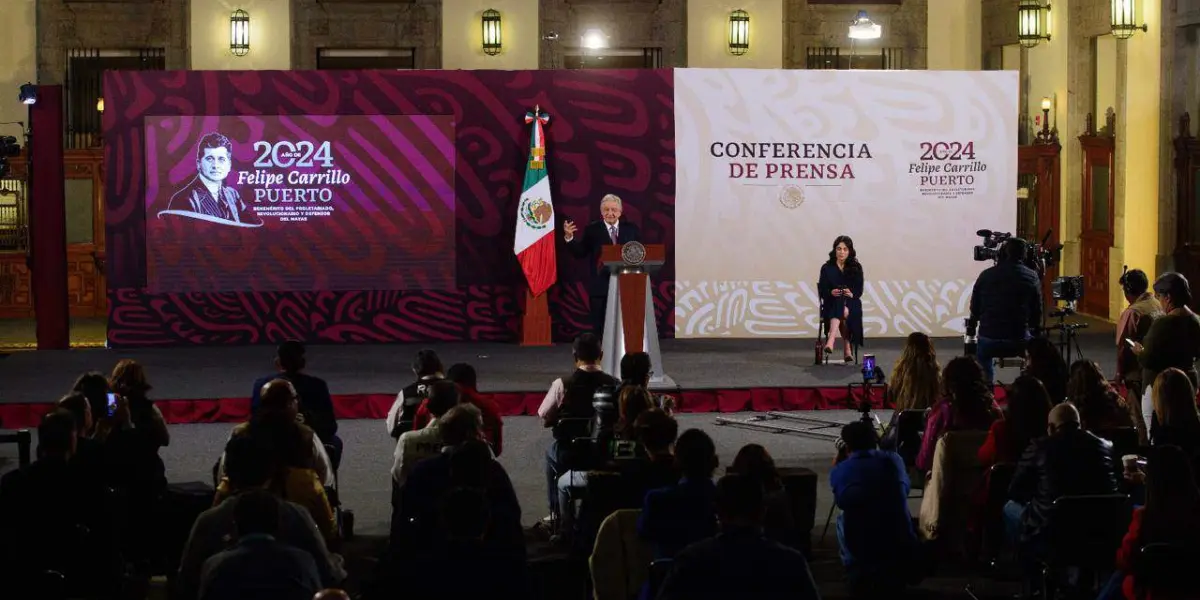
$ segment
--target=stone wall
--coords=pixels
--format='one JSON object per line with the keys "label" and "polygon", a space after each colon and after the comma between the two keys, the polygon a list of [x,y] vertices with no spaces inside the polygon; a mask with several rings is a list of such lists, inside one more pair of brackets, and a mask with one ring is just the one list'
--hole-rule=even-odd
{"label": "stone wall", "polygon": [[1185,112],[1191,116],[1191,135],[1200,134],[1200,81],[1196,74],[1200,68],[1200,0],[1163,0],[1162,96],[1162,138],[1160,168],[1159,235],[1159,270],[1163,271],[1174,267],[1172,257],[1177,241],[1177,187],[1174,164],[1176,154],[1173,142],[1182,132],[1180,128],[1180,118]]}
{"label": "stone wall", "polygon": [[862,6],[810,5],[807,0],[786,0],[784,16],[785,26],[784,68],[793,69],[807,68],[807,48],[837,47],[849,51],[850,41],[847,36],[848,27],[860,8],[867,10],[869,18],[882,26],[882,37],[857,47],[900,48],[903,52],[903,66],[907,69],[925,69],[927,64],[927,16],[928,6],[926,0],[905,0],[901,6],[871,5],[867,3]]}
{"label": "stone wall", "polygon": [[984,55],[982,64],[984,69],[998,70],[1002,68],[1004,46],[1018,43],[1018,26],[1017,11],[1020,0],[982,0],[982,19],[981,44]]}
{"label": "stone wall", "polygon": [[37,75],[39,84],[64,84],[67,65],[67,48],[108,50],[146,48],[161,48],[165,50],[166,69],[186,69],[190,66],[189,15],[189,0],[130,1],[93,3],[58,0],[39,0],[37,6]]}
{"label": "stone wall", "polygon": [[442,64],[441,37],[442,0],[409,0],[358,2],[347,0],[291,0],[292,30],[292,69],[316,69],[318,51],[323,48],[340,49],[392,49],[415,48],[415,68],[420,69],[439,69]]}
{"label": "stone wall", "polygon": [[540,0],[540,35],[544,38],[552,33],[559,35],[556,40],[543,40],[539,54],[539,68],[562,68],[565,54],[579,49],[582,36],[589,29],[599,29],[607,35],[610,48],[623,49],[662,48],[662,67],[686,67],[686,15],[687,11],[686,0]]}

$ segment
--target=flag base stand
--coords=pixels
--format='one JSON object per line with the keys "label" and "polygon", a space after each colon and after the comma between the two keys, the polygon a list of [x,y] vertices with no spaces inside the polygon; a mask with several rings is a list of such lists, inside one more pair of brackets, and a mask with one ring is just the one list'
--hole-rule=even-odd
{"label": "flag base stand", "polygon": [[525,295],[524,310],[521,316],[520,346],[551,346],[551,322],[548,305],[548,292],[544,292],[538,296],[532,296],[528,288],[525,288]]}

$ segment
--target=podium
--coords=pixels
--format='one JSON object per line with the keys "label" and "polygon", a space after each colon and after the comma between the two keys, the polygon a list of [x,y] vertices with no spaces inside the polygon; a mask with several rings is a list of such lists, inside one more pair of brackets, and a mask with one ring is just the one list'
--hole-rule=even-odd
{"label": "podium", "polygon": [[601,263],[610,268],[611,278],[607,299],[604,336],[602,342],[603,355],[602,367],[605,372],[619,376],[620,362],[626,353],[645,352],[650,355],[651,363],[650,389],[675,389],[675,383],[664,371],[657,332],[649,274],[659,268],[665,261],[666,251],[664,245],[644,245],[638,242],[630,242],[623,245],[606,245],[602,247]]}

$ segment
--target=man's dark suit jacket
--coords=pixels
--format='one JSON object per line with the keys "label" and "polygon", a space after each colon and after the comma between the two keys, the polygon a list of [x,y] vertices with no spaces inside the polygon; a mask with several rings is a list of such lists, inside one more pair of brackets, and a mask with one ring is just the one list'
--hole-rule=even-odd
{"label": "man's dark suit jacket", "polygon": [[712,538],[698,542],[688,547],[679,554],[657,597],[661,600],[722,600],[734,598],[753,598],[757,600],[819,600],[820,596],[804,556],[798,551],[769,540],[758,530],[730,529]]}
{"label": "man's dark suit jacket", "polygon": [[208,558],[202,569],[200,600],[255,600],[269,598],[276,600],[309,600],[323,588],[315,562],[309,553],[280,542],[269,536],[249,536],[241,538],[235,547]]}
{"label": "man's dark suit jacket", "polygon": [[251,396],[252,410],[256,410],[261,400],[261,390],[266,384],[275,379],[284,379],[292,383],[297,393],[299,408],[305,419],[305,423],[314,430],[323,443],[330,443],[338,428],[330,391],[325,380],[302,372],[294,373],[277,373],[260,378],[255,381]]}
{"label": "man's dark suit jacket", "polygon": [[[586,258],[588,266],[592,275],[588,283],[588,292],[590,297],[607,297],[610,273],[608,268],[599,266],[600,258],[603,246],[612,244],[608,231],[608,226],[603,220],[591,223],[577,231],[572,241],[566,244],[569,252],[577,258]],[[623,244],[634,241],[640,241],[640,230],[637,225],[621,219],[618,224],[618,243]]]}
{"label": "man's dark suit jacket", "polygon": [[[190,211],[240,223],[244,220],[243,214],[247,208],[236,189],[222,184],[218,191],[220,197],[219,202],[210,192],[198,176],[186,186],[174,194],[169,202],[168,209]],[[232,205],[236,210],[231,209]]]}

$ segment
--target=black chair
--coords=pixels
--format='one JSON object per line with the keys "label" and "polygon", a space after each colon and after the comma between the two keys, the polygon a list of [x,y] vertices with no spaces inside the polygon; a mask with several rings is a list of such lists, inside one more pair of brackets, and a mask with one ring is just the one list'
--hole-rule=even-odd
{"label": "black chair", "polygon": [[663,558],[651,561],[649,572],[648,585],[649,597],[654,598],[658,593],[674,565],[674,559],[668,558]]}
{"label": "black chair", "polygon": [[1016,471],[1016,465],[1008,463],[998,463],[989,468],[985,479],[986,493],[980,530],[980,558],[985,563],[993,566],[1008,546],[1007,535],[1003,515],[1003,508],[1008,500],[1008,491]]}
{"label": "black chair", "polygon": [[0,444],[13,443],[18,445],[18,451],[19,467],[23,467],[27,466],[31,463],[32,445],[31,432],[27,429],[21,429],[14,433],[0,435]]}
{"label": "black chair", "polygon": [[[592,430],[594,419],[588,418],[564,418],[559,420],[552,426],[552,434],[556,442],[555,459],[558,465],[558,470],[554,473],[555,481],[565,473],[572,470],[587,470],[590,465],[589,460],[593,453],[594,443],[592,439]],[[559,513],[552,513],[552,530],[556,532],[561,521]]]}
{"label": "black chair", "polygon": [[1134,558],[1133,572],[1137,597],[1143,599],[1153,595],[1155,600],[1189,600],[1200,597],[1200,582],[1191,570],[1200,564],[1200,545],[1194,542],[1190,544],[1153,543],[1142,547]]}
{"label": "black chair", "polygon": [[1075,568],[1081,571],[1077,586],[1087,580],[1084,575],[1091,575],[1091,588],[1076,592],[1095,592],[1098,587],[1098,578],[1110,573],[1114,567],[1116,553],[1132,519],[1132,505],[1128,496],[1121,494],[1096,495],[1065,496],[1056,500],[1050,513],[1043,533],[1044,555],[1040,558],[1043,565],[1043,598],[1050,599],[1060,586],[1066,569]]}
{"label": "black chair", "polygon": [[337,450],[332,444],[323,444],[325,451],[331,457],[332,479],[332,485],[324,487],[327,499],[334,513],[336,524],[344,539],[349,539],[353,537],[353,511],[344,510],[340,501],[338,479],[338,463],[333,463],[333,456]]}

